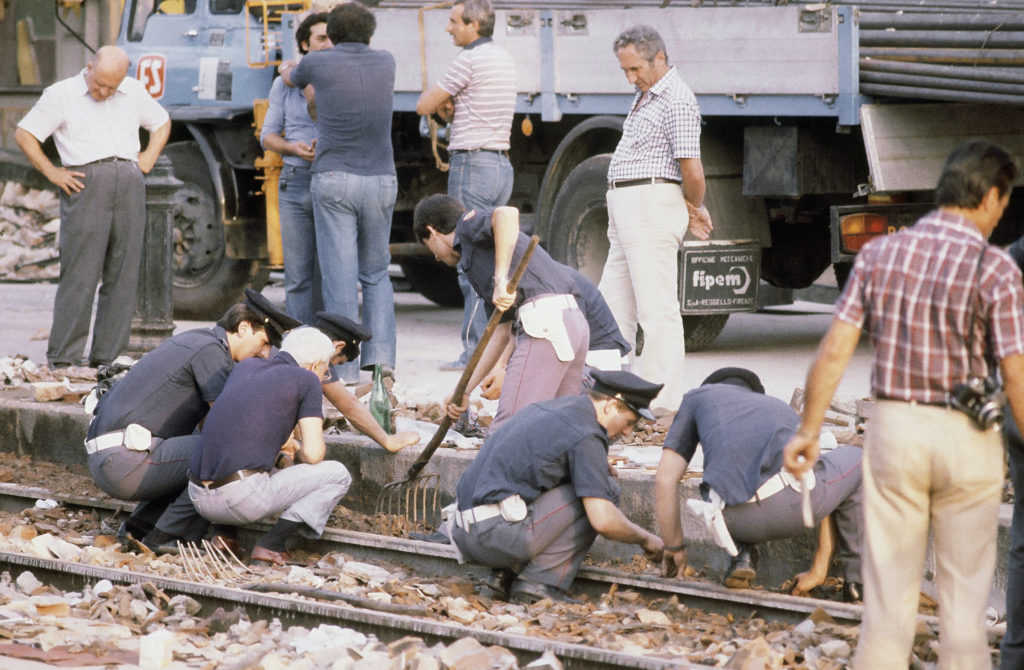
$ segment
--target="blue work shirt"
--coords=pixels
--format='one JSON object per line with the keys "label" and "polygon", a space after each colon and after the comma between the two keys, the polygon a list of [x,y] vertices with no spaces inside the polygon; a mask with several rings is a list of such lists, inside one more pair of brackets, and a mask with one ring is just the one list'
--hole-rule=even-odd
{"label": "blue work shirt", "polygon": [[[269,104],[260,135],[261,145],[268,133],[276,133],[289,142],[303,142],[312,145],[317,136],[316,123],[309,117],[307,102],[301,89],[287,86],[280,76],[274,80],[269,96]],[[282,154],[282,161],[286,165],[307,169],[311,168],[311,162],[293,154]]]}
{"label": "blue work shirt", "polygon": [[396,174],[391,136],[396,61],[390,52],[371,49],[367,44],[346,42],[329,49],[305,54],[291,74],[291,82],[301,89],[312,83],[316,94],[318,144],[312,171],[318,173],[335,171],[367,176]]}
{"label": "blue work shirt", "polygon": [[664,441],[664,448],[673,450],[690,463],[699,441],[703,449],[704,459],[703,482],[715,490],[728,506],[749,501],[763,482],[781,470],[784,446],[799,428],[800,418],[796,411],[781,400],[733,384],[707,384],[686,393]]}
{"label": "blue work shirt", "polygon": [[545,492],[570,482],[577,496],[606,499],[617,505],[621,490],[610,476],[607,455],[609,440],[607,433],[597,420],[595,409],[589,395],[562,397],[530,405],[513,415],[501,429],[488,437],[478,454],[459,480],[456,491],[460,511],[484,504],[496,503],[518,493],[528,505]]}
{"label": "blue work shirt", "polygon": [[[493,209],[479,211],[470,209],[457,221],[453,247],[460,255],[459,266],[478,295],[482,298],[489,318],[495,308],[492,302],[494,287],[495,259],[494,237],[491,223]],[[512,308],[506,311],[501,321],[512,319],[518,306],[542,295],[551,294],[569,294],[579,297],[578,290],[566,267],[551,258],[547,251],[538,245],[534,250],[526,269],[518,285],[516,299]],[[528,236],[520,231],[510,263],[509,276],[514,272],[530,241]]]}

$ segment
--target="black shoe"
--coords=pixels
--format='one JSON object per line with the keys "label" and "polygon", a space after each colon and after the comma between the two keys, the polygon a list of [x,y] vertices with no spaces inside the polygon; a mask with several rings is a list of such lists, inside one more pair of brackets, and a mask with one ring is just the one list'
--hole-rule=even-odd
{"label": "black shoe", "polygon": [[510,594],[510,587],[517,576],[516,572],[508,568],[493,568],[487,577],[478,585],[485,591],[479,595],[490,596],[497,600],[508,601]]}
{"label": "black shoe", "polygon": [[842,589],[842,601],[849,603],[859,603],[863,602],[863,587],[862,583],[856,582],[844,581]]}
{"label": "black shoe", "polygon": [[442,544],[450,544],[451,542],[447,535],[439,531],[429,534],[412,531],[409,534],[409,538],[413,540]]}
{"label": "black shoe", "polygon": [[758,554],[755,545],[741,543],[737,545],[738,555],[732,558],[723,583],[727,588],[750,588],[755,577],[758,558]]}
{"label": "black shoe", "polygon": [[150,550],[159,555],[169,554],[177,556],[180,552],[178,546],[179,538],[158,529],[155,529],[146,535],[142,542]]}
{"label": "black shoe", "polygon": [[147,533],[142,529],[129,521],[125,521],[120,525],[116,534],[116,540],[123,550],[133,551],[140,548],[143,539]]}
{"label": "black shoe", "polygon": [[512,583],[509,591],[510,601],[523,604],[532,604],[545,599],[549,599],[554,602],[577,604],[582,604],[582,601],[572,597],[565,591],[559,588],[534,581],[527,578],[519,577]]}

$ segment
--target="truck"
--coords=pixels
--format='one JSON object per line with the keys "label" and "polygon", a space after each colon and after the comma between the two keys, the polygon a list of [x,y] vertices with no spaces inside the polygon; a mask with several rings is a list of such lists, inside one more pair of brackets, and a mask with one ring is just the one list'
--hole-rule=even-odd
{"label": "truck", "polygon": [[[710,241],[686,238],[680,253],[679,292],[688,350],[704,349],[716,338],[730,315],[809,286],[831,267],[840,287],[860,246],[869,238],[908,225],[931,206],[932,190],[944,159],[953,145],[970,136],[988,136],[1024,157],[1024,76],[1019,71],[1024,45],[1024,19],[1016,5],[962,0],[854,0],[837,4],[780,4],[772,0],[700,1],[644,0],[496,1],[495,39],[515,57],[519,89],[510,153],[516,176],[512,199],[553,256],[598,281],[607,253],[606,173],[634,93],[619,68],[611,43],[625,27],[642,23],[655,25],[666,41],[668,58],[696,94],[702,113],[702,157],[707,183],[706,203],[716,226]],[[292,33],[309,0],[127,0],[123,3],[101,0],[59,0],[49,15],[44,2],[0,1],[0,52],[19,68],[0,71],[0,154],[6,164],[18,161],[11,138],[14,126],[45,84],[76,72],[96,43],[114,40],[131,55],[133,75],[170,111],[174,129],[165,152],[183,185],[176,194],[174,303],[176,317],[213,318],[247,286],[264,281],[269,258],[267,212],[254,123],[253,101],[267,96],[278,62],[296,53]],[[392,51],[398,64],[392,134],[399,185],[392,230],[392,253],[412,287],[440,304],[462,304],[455,277],[411,238],[412,209],[421,197],[446,190],[444,130],[434,131],[414,110],[419,93],[439,79],[457,51],[444,29],[451,3],[368,0],[378,22],[370,47]],[[1007,242],[1020,235],[1021,199],[1015,197],[992,241]]]}

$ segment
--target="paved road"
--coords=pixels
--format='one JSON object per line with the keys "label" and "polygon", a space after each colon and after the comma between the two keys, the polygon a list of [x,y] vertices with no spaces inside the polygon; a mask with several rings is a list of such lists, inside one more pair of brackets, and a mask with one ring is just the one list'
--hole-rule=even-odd
{"label": "paved road", "polygon": [[[726,365],[747,367],[756,371],[763,379],[767,392],[789,401],[795,387],[801,387],[815,350],[831,319],[829,306],[798,302],[792,306],[759,313],[732,315],[723,332],[707,351],[687,354],[685,370],[688,384],[696,385],[713,370]],[[398,328],[398,359],[396,371],[399,384],[415,395],[443,399],[458,381],[458,373],[437,371],[437,363],[454,359],[459,353],[458,333],[461,322],[461,310],[441,308],[414,293],[396,293],[396,309]],[[46,336],[50,323],[53,297],[57,286],[51,284],[0,284],[0,355],[25,354],[38,363],[45,362]],[[837,393],[839,399],[865,397],[869,392],[870,350],[866,340],[861,343]],[[263,290],[266,296],[283,304],[283,288],[272,286]],[[180,321],[175,324],[179,330],[208,325],[204,323]]]}

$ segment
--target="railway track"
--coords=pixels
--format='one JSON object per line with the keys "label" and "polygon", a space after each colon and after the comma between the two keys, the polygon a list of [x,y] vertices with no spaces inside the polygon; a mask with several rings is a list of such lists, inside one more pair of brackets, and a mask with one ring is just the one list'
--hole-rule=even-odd
{"label": "railway track", "polygon": [[[510,650],[524,664],[549,649],[570,669],[706,667],[676,660],[645,656],[543,638],[472,628],[443,619],[381,611],[284,594],[256,592],[247,588],[164,577],[147,572],[125,570],[0,551],[0,560],[12,574],[28,569],[44,582],[72,591],[105,578],[115,584],[147,583],[168,594],[185,594],[201,603],[206,613],[218,608],[243,608],[253,620],[278,618],[286,625],[314,626],[320,623],[334,623],[390,642],[413,634],[429,643],[451,643],[469,634],[484,645],[499,645]],[[661,579],[649,571],[642,573],[593,566],[584,568],[574,584],[574,591],[589,595],[591,603],[612,592],[632,591],[660,603],[674,598],[688,609],[720,614],[730,620],[755,617],[791,625],[807,618],[815,609],[822,609],[839,624],[854,625],[859,621],[860,607],[843,603],[794,597],[756,590],[730,590],[705,582]],[[482,567],[458,564],[453,549],[445,545],[329,528],[315,549],[319,552],[337,551],[365,563],[403,566],[404,571],[426,578],[460,577],[474,579],[487,573]],[[0,483],[0,510],[17,512],[33,506],[37,499],[56,499],[67,509],[94,510],[101,518],[126,509],[124,505],[86,497],[58,496],[47,490]],[[240,538],[244,545],[256,537],[261,528],[254,526],[243,530]]]}

